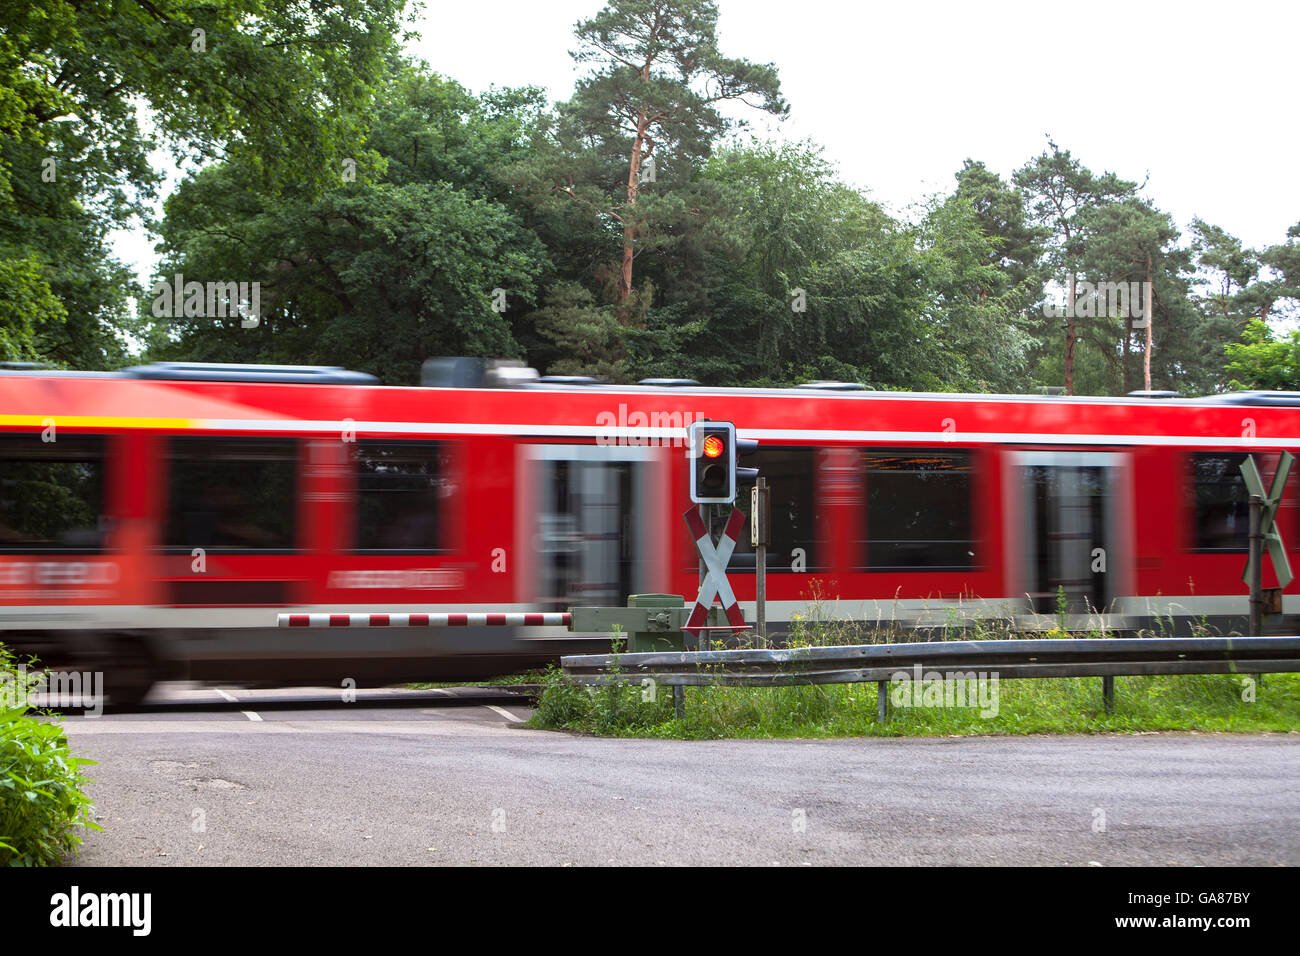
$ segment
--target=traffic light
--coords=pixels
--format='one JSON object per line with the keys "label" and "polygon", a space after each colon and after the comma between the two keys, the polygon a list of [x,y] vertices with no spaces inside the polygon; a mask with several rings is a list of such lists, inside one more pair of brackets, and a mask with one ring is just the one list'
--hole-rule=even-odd
{"label": "traffic light", "polygon": [[691,473],[690,496],[693,503],[731,503],[735,496],[735,427],[730,423],[700,421],[692,424],[690,431],[690,451]]}
{"label": "traffic light", "polygon": [[[760,470],[756,467],[743,467],[737,466],[735,470],[737,486],[747,486],[755,484]],[[760,443],[756,440],[736,439],[735,444],[736,458],[743,458],[757,453]]]}
{"label": "traffic light", "polygon": [[729,504],[734,502],[738,485],[751,483],[757,478],[757,468],[737,468],[737,457],[757,452],[758,441],[737,439],[734,423],[726,422],[698,421],[691,425],[690,434],[691,486],[690,495],[692,502],[703,504]]}

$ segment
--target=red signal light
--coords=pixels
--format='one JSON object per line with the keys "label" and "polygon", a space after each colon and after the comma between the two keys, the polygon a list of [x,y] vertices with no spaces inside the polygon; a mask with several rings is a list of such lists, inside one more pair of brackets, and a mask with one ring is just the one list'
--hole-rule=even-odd
{"label": "red signal light", "polygon": [[717,458],[723,455],[725,448],[724,441],[719,436],[707,436],[703,444],[703,450],[705,457],[712,458]]}

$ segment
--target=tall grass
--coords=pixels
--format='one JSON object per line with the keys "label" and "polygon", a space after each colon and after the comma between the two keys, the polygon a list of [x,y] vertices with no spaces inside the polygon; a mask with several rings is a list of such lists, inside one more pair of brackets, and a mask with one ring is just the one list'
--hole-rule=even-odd
{"label": "tall grass", "polygon": [[[1114,711],[1104,710],[1100,677],[1002,680],[997,683],[995,715],[978,706],[922,706],[922,694],[908,682],[887,685],[890,701],[887,721],[877,722],[877,689],[874,683],[775,687],[731,687],[716,685],[685,688],[685,717],[675,717],[670,688],[645,689],[628,681],[595,689],[574,684],[556,667],[544,675],[544,688],[532,725],[606,735],[680,738],[1003,735],[1158,731],[1249,732],[1300,730],[1300,674],[1270,675],[1266,683],[1245,675],[1190,675],[1116,678]],[[818,599],[803,613],[793,615],[788,644],[796,647],[875,643],[883,641],[975,640],[1112,636],[1101,628],[1086,635],[1066,632],[1064,614],[1048,630],[1017,631],[1010,619],[949,620],[944,626],[906,632],[891,627],[883,632],[866,623],[831,620]]]}

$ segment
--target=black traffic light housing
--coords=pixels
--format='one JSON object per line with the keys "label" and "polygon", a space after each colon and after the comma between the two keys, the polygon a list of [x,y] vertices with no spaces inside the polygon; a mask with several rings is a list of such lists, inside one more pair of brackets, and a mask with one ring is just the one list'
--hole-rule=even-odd
{"label": "black traffic light housing", "polygon": [[[735,468],[736,482],[737,486],[748,486],[756,483],[760,470],[756,467],[742,467],[738,466]],[[735,443],[736,457],[741,458],[756,454],[760,443],[756,440],[736,439]]]}
{"label": "black traffic light housing", "polygon": [[734,424],[729,422],[697,421],[690,426],[690,450],[691,472],[690,497],[692,502],[700,504],[729,504],[735,501],[737,485],[752,484],[758,476],[758,468],[737,468],[737,457],[756,453],[759,442],[751,440],[737,440]]}

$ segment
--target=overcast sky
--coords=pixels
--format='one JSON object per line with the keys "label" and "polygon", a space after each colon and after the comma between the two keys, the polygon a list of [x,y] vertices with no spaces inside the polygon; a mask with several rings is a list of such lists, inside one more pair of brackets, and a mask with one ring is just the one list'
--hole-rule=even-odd
{"label": "overcast sky", "polygon": [[[1295,116],[1300,5],[1291,0],[1236,0],[1230,3],[1139,0],[1069,4],[1040,0],[987,3],[929,0],[883,3],[846,0],[719,0],[719,45],[724,55],[775,64],[792,114],[784,123],[766,122],[753,110],[759,132],[820,143],[846,180],[899,214],[931,193],[952,191],[954,173],[969,156],[1005,176],[1045,148],[1047,134],[1095,172],[1110,171],[1139,182],[1149,177],[1145,195],[1186,230],[1194,215],[1221,226],[1256,248],[1283,241],[1288,227],[1300,221],[1300,127]],[[430,0],[416,26],[422,37],[408,47],[437,71],[480,93],[489,86],[543,85],[553,100],[567,98],[579,73],[568,51],[576,47],[573,25],[601,9],[602,0]],[[152,265],[151,241],[136,233],[117,242],[118,253],[137,267]]]}

